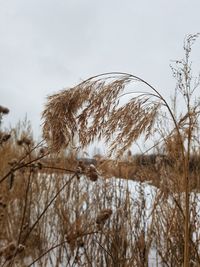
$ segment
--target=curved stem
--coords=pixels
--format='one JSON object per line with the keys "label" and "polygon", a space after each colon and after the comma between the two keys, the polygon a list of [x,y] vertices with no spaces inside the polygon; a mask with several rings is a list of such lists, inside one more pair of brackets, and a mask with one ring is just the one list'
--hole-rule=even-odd
{"label": "curved stem", "polygon": [[41,213],[33,224],[30,228],[29,231],[22,241],[23,245],[24,244],[31,233],[35,227],[39,222],[40,220],[54,201],[67,185],[71,183],[70,182],[74,179],[74,176],[75,178],[77,174],[75,171],[74,175],[72,175],[70,179],[65,182],[64,184],[57,192],[54,196],[49,202]]}
{"label": "curved stem", "polygon": [[[87,79],[78,85],[82,85],[94,79],[99,78],[104,76],[113,75],[119,75],[126,76],[131,79],[134,79],[143,83],[149,87],[155,94],[152,95],[159,97],[162,102],[167,109],[172,119],[178,135],[181,145],[181,150],[183,161],[185,158],[184,147],[182,138],[180,132],[178,124],[174,115],[168,103],[165,99],[159,92],[159,91],[155,89],[152,85],[143,79],[138,76],[129,73],[123,72],[105,72],[107,73],[102,73],[91,77]],[[111,76],[110,76],[107,78],[115,78]]]}
{"label": "curved stem", "polygon": [[[133,79],[141,82],[148,86],[155,94],[163,103],[163,104],[167,109],[172,119],[177,133],[178,139],[179,142],[180,140],[181,147],[181,151],[183,167],[184,177],[184,181],[185,189],[184,187],[185,195],[185,219],[184,240],[184,267],[188,267],[189,265],[189,223],[190,219],[189,210],[189,181],[188,177],[189,169],[188,171],[189,150],[186,157],[185,152],[184,142],[175,116],[167,101],[165,99],[153,86],[144,80],[137,76],[124,72],[107,72],[109,73],[105,73],[98,75],[94,76],[83,82],[82,84],[86,83],[96,78],[105,76],[110,75],[122,75],[127,76],[127,78]],[[188,134],[188,149],[190,149],[190,137]],[[189,107],[189,99],[187,99],[188,103],[188,109]],[[113,77],[108,77],[111,78],[115,78]],[[190,133],[190,128],[189,131]]]}

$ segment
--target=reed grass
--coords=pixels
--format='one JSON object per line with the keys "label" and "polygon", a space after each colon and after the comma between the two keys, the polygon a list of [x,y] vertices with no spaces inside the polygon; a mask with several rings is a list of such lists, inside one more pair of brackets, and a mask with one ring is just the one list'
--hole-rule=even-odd
{"label": "reed grass", "polygon": [[[156,89],[143,79],[127,73],[109,73],[95,76],[70,89],[64,90],[49,97],[43,113],[43,130],[44,140],[37,144],[33,139],[30,126],[27,122],[7,131],[0,128],[0,266],[99,266],[119,267],[158,266],[200,266],[200,226],[199,147],[199,122],[200,106],[197,93],[198,80],[193,81],[190,59],[191,48],[198,35],[189,35],[184,42],[185,58],[176,62],[172,69],[177,82],[174,99],[171,107]],[[112,158],[98,158],[96,167],[77,160],[76,148],[83,148],[95,140],[102,139],[107,143]],[[151,152],[133,156],[129,150],[132,144],[142,137],[146,140],[156,137]],[[185,110],[178,113],[176,106],[181,97],[186,102]],[[0,122],[10,112],[7,108],[0,106]],[[120,99],[131,94],[130,101],[124,104]],[[133,90],[136,84],[144,85],[144,90]]]}

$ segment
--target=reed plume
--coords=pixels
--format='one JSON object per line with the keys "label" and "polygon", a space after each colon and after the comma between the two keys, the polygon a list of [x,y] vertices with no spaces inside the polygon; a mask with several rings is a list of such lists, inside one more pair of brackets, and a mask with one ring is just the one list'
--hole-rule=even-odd
{"label": "reed plume", "polygon": [[53,148],[57,151],[66,146],[73,140],[75,135],[83,148],[95,140],[103,138],[109,146],[111,153],[118,151],[118,155],[122,153],[130,147],[132,143],[138,139],[142,133],[147,139],[153,128],[154,122],[163,99],[159,93],[154,88],[152,92],[133,92],[133,97],[125,104],[120,103],[121,98],[130,94],[127,90],[135,82],[152,87],[143,80],[130,74],[124,73],[117,73],[113,72],[96,76],[89,79],[72,88],[61,91],[59,93],[49,96],[42,116],[44,121],[43,128],[43,136]]}

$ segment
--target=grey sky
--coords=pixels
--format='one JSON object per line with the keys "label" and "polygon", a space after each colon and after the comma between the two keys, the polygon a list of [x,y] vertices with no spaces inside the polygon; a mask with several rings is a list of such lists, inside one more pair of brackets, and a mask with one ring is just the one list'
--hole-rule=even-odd
{"label": "grey sky", "polygon": [[[14,125],[19,119],[23,119],[26,113],[32,123],[35,134],[38,135],[41,122],[40,117],[46,96],[66,87],[74,85],[82,80],[99,73],[110,71],[122,71],[131,73],[142,77],[159,89],[164,95],[169,95],[174,87],[174,83],[169,66],[170,60],[182,57],[182,46],[185,35],[191,33],[196,33],[200,31],[200,0],[151,0],[123,0],[103,0],[99,1],[89,0],[0,0],[0,105],[8,107],[11,111],[9,115],[5,117],[4,126]],[[200,68],[200,41],[194,46],[194,64]]]}

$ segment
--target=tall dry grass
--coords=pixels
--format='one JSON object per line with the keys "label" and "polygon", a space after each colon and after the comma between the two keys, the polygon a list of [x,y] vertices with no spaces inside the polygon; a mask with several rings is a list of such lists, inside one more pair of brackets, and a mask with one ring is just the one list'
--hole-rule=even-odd
{"label": "tall dry grass", "polygon": [[[144,182],[146,177],[150,177],[149,171],[150,165],[144,165],[144,159],[140,159],[138,164],[138,156],[135,163],[141,178],[140,182],[136,181],[132,191],[129,179],[121,180],[113,178],[107,178],[98,173],[98,179],[94,181],[91,175],[95,170],[74,161],[70,163],[74,170],[71,175],[66,167],[67,159],[59,160],[59,164],[55,164],[55,158],[45,158],[43,154],[45,150],[43,147],[27,148],[30,144],[21,147],[20,139],[15,140],[13,136],[1,146],[1,159],[5,160],[1,175],[7,178],[1,182],[1,266],[42,266],[150,266],[157,263],[158,266],[181,266],[183,262],[184,248],[183,244],[184,236],[184,227],[183,186],[180,182],[182,178],[182,174],[178,165],[173,166],[160,162],[160,166],[154,166],[151,162],[152,170],[152,180],[157,175],[160,182],[158,187],[148,187]],[[199,264],[199,192],[192,192],[191,205],[191,246],[192,260],[190,264],[194,266]],[[11,186],[8,174],[16,165],[19,169],[13,170],[15,175]],[[24,158],[21,166],[16,162],[21,162],[20,158]],[[110,170],[104,168],[103,174]]]}
{"label": "tall dry grass", "polygon": [[[145,81],[135,76],[124,73],[114,73],[96,76],[71,89],[63,91],[50,97],[43,113],[44,123],[44,136],[46,140],[38,144],[33,140],[29,124],[23,124],[8,131],[0,129],[0,266],[103,266],[133,267],[144,266],[200,266],[200,234],[199,230],[200,218],[199,171],[199,103],[193,95],[199,83],[192,84],[191,66],[189,63],[190,49],[197,36],[190,35],[186,40],[184,46],[185,58],[172,68],[178,83],[172,108],[158,91]],[[98,162],[97,166],[87,165],[77,160],[73,148],[80,145],[85,146],[97,138],[103,138],[110,144],[110,152],[117,156],[116,161],[109,159]],[[155,137],[152,155],[132,155],[119,159],[132,143],[141,136],[146,138]],[[138,82],[151,90],[135,93],[128,104],[122,105],[119,99],[130,92],[125,89],[133,83]],[[185,113],[177,113],[176,104],[180,96],[186,101]],[[0,122],[10,110],[0,107]],[[69,149],[67,154],[62,149],[65,145]],[[165,115],[169,111],[170,119]],[[120,180],[118,176],[125,178]]]}
{"label": "tall dry grass", "polygon": [[[190,250],[190,194],[191,188],[190,169],[189,165],[190,161],[192,148],[198,145],[199,116],[199,109],[200,105],[199,100],[194,94],[199,86],[199,76],[195,80],[192,72],[190,59],[191,49],[199,34],[195,34],[187,37],[184,43],[184,58],[176,61],[176,65],[171,67],[177,83],[172,107],[157,89],[140,77],[131,74],[120,72],[114,72],[97,75],[88,79],[75,87],[58,93],[49,97],[43,115],[44,120],[43,133],[44,137],[51,146],[57,151],[72,142],[75,134],[79,144],[83,147],[98,139],[103,139],[109,146],[110,155],[116,153],[117,157],[121,157],[127,149],[143,135],[145,141],[155,135],[161,136],[159,142],[165,147],[167,152],[178,166],[182,174],[180,183],[182,184],[185,197],[183,206],[184,226],[184,267],[188,267],[191,259]],[[185,111],[177,111],[177,102],[181,99],[185,105]],[[131,85],[138,84],[144,87],[138,90],[131,90]],[[120,101],[123,97],[131,94],[131,98],[124,104]],[[170,148],[170,143],[175,146]]]}

